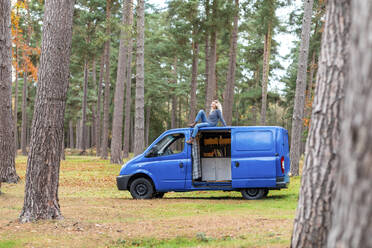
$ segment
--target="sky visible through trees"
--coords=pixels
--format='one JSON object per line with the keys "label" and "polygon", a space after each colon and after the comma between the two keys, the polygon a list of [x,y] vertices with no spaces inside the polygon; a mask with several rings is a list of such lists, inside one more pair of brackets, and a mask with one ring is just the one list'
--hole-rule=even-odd
{"label": "sky visible through trees", "polygon": [[[277,33],[274,38],[281,42],[278,49],[278,53],[280,57],[280,62],[284,69],[274,69],[272,73],[273,74],[271,78],[269,86],[269,90],[273,90],[276,89],[280,91],[284,89],[285,85],[279,80],[285,73],[291,62],[291,60],[285,57],[291,53],[291,49],[295,46],[293,42],[298,39],[294,34],[290,33]],[[277,9],[276,13],[279,19],[283,22],[287,21],[291,11],[293,11],[296,9],[301,8],[303,4],[301,0],[292,0],[291,5],[282,7]],[[147,2],[156,6],[159,8],[166,8],[167,6],[165,0],[149,0]]]}

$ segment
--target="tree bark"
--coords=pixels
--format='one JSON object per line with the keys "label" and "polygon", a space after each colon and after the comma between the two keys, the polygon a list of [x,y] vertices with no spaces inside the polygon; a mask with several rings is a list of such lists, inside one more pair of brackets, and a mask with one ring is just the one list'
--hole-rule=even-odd
{"label": "tree bark", "polygon": [[[345,89],[344,120],[342,125],[341,140],[342,146],[340,146],[341,154],[339,175],[336,181],[337,186],[333,208],[332,224],[328,240],[328,247],[344,248],[349,247],[372,247],[372,190],[372,172],[371,168],[372,158],[372,134],[371,130],[372,122],[372,112],[371,108],[372,104],[371,94],[372,76],[372,57],[371,53],[372,45],[371,35],[372,31],[372,3],[368,1],[354,0],[351,5],[350,52],[350,69]],[[349,11],[349,5],[344,4],[337,8],[343,8],[342,11]]]}
{"label": "tree bark", "polygon": [[234,17],[233,26],[230,39],[229,64],[227,76],[227,81],[224,93],[224,118],[227,125],[232,125],[232,116],[234,100],[235,77],[236,63],[236,56],[238,33],[239,6],[239,0],[235,0],[235,13]]}
{"label": "tree bark", "polygon": [[[91,126],[93,131],[94,129],[94,133],[91,134],[91,147],[96,146],[96,135],[95,130],[97,125],[97,121],[96,116],[97,112],[94,104],[91,105],[92,109],[92,122]],[[96,63],[96,59],[97,58],[93,57],[92,62],[92,76],[93,86],[96,92],[98,91],[97,83],[97,79],[96,70],[97,70]]]}
{"label": "tree bark", "polygon": [[119,50],[119,55],[116,84],[114,100],[114,111],[112,128],[113,132],[111,146],[111,163],[122,164],[122,148],[123,117],[124,95],[124,86],[126,78],[126,72],[128,60],[128,42],[130,38],[128,22],[129,15],[130,15],[129,11],[131,11],[131,1],[126,1],[123,5],[123,13],[122,24],[125,28],[121,30],[121,36]]}
{"label": "tree bark", "polygon": [[[17,66],[15,74],[15,87],[14,106],[14,110],[13,114],[14,118],[14,140],[15,156],[17,156],[18,144],[18,87],[19,83],[18,76],[18,60],[17,62]],[[17,56],[18,58],[18,55]]]}
{"label": "tree bark", "polygon": [[146,122],[145,135],[145,146],[146,148],[149,144],[149,140],[150,124],[151,107],[150,103],[149,105],[146,106],[146,117],[145,124]]}
{"label": "tree bark", "polygon": [[340,139],[341,127],[340,122],[344,116],[343,111],[345,74],[348,70],[349,48],[349,28],[350,24],[349,11],[349,0],[338,1],[334,0],[329,0],[327,4],[325,28],[323,34],[317,79],[315,96],[313,106],[310,131],[307,139],[304,165],[299,198],[293,230],[291,247],[325,247],[331,222],[331,206],[335,191],[335,179],[338,169],[338,165],[340,160],[339,155]]}
{"label": "tree bark", "polygon": [[27,222],[43,219],[51,219],[62,218],[58,198],[59,174],[61,151],[63,136],[64,117],[66,98],[69,81],[69,66],[71,45],[72,29],[72,22],[74,6],[75,1],[67,0],[50,0],[45,2],[45,11],[43,21],[43,33],[41,51],[41,55],[34,114],[32,125],[30,149],[27,165],[24,205],[20,217],[20,221]]}
{"label": "tree bark", "polygon": [[27,65],[25,61],[24,68],[24,79],[23,83],[22,100],[22,112],[21,139],[21,147],[22,155],[26,156],[27,154]]}
{"label": "tree bark", "polygon": [[100,72],[99,77],[97,97],[96,110],[96,156],[100,156],[101,152],[101,102],[103,78],[105,56],[105,52],[106,50],[104,48],[103,54],[101,57]]}
{"label": "tree bark", "polygon": [[[196,114],[197,101],[196,100],[197,81],[198,67],[199,45],[195,37],[193,38],[192,49],[193,53],[192,58],[192,77],[191,81],[190,98],[190,106],[189,121],[190,123],[194,121]],[[194,37],[196,34],[195,27],[194,30]]]}
{"label": "tree bark", "polygon": [[[209,67],[209,63],[210,45],[209,41],[210,33],[208,26],[207,28],[206,26],[205,33],[205,98],[206,100],[208,89]],[[205,22],[208,23],[210,16],[210,5],[209,0],[205,0],[205,4],[204,4],[206,16]],[[194,115],[192,121],[196,118],[195,117]]]}
{"label": "tree bark", "polygon": [[80,120],[78,119],[77,118],[75,130],[76,134],[76,141],[75,148],[78,149],[79,149],[80,135]]}
{"label": "tree bark", "polygon": [[107,38],[108,39],[105,43],[105,48],[106,52],[105,57],[105,70],[106,68],[105,75],[104,107],[103,116],[103,130],[101,146],[101,158],[103,159],[107,159],[108,157],[108,147],[109,125],[109,115],[110,93],[110,38],[111,30],[110,26],[109,21],[111,17],[111,0],[107,0],[107,8],[106,12],[107,16],[106,18],[107,24],[106,32]]}
{"label": "tree bark", "polygon": [[125,112],[124,129],[123,152],[123,157],[126,158],[129,156],[130,140],[130,133],[131,113],[131,109],[132,97],[131,86],[132,74],[131,69],[133,40],[132,36],[133,20],[133,0],[128,0],[128,24],[127,29],[128,31],[127,36],[128,34],[127,54],[128,58],[127,58],[126,81],[125,87],[126,92],[125,99]]}
{"label": "tree bark", "polygon": [[308,0],[304,2],[304,13],[302,26],[301,41],[299,55],[297,75],[296,86],[296,91],[295,95],[292,122],[291,145],[290,153],[291,169],[291,173],[294,177],[299,175],[299,162],[301,154],[301,145],[303,126],[303,122],[305,102],[306,83],[307,71],[307,66],[309,46],[311,24],[312,16],[313,0]]}
{"label": "tree bark", "polygon": [[267,91],[268,83],[270,59],[271,47],[271,37],[272,27],[271,21],[269,21],[268,26],[267,32],[265,36],[264,45],[264,53],[262,77],[262,95],[261,116],[261,125],[266,125],[266,121],[267,103]]}
{"label": "tree bark", "polygon": [[[210,109],[210,105],[213,100],[215,100],[217,94],[216,93],[217,88],[216,79],[216,65],[217,53],[216,55],[217,47],[217,29],[216,25],[213,25],[211,34],[211,41],[210,39],[211,45],[210,47],[209,58],[208,75],[207,88],[205,105],[205,109],[208,110]],[[213,2],[212,9],[212,18],[215,22],[217,18],[218,0],[214,0]],[[205,112],[209,113],[209,110]]]}
{"label": "tree bark", "polygon": [[74,138],[73,123],[71,119],[69,122],[69,136],[70,138],[69,137],[70,144],[69,146],[72,150],[74,147]]}
{"label": "tree bark", "polygon": [[[256,100],[255,101],[252,107],[253,120],[253,124],[254,126],[257,125],[257,120],[258,104]],[[257,63],[257,68],[255,72],[254,71],[255,85],[254,87],[255,91],[258,89],[259,84],[259,80],[260,72],[259,66]]]}
{"label": "tree bark", "polygon": [[12,47],[11,40],[11,20],[10,16],[11,10],[11,5],[10,1],[1,1],[0,4],[0,193],[1,191],[1,182],[12,183],[17,183],[19,179],[15,169],[14,126],[12,115],[12,105],[11,103],[12,93],[11,56],[11,51]]}
{"label": "tree bark", "polygon": [[136,65],[137,69],[136,82],[136,89],[135,112],[135,127],[134,150],[134,154],[137,155],[143,152],[144,148],[144,86],[144,24],[145,17],[144,8],[144,0],[138,0],[137,13],[137,58]]}
{"label": "tree bark", "polygon": [[84,66],[84,80],[83,93],[82,112],[81,126],[80,141],[80,147],[81,153],[85,153],[85,152],[87,145],[86,137],[87,135],[86,126],[86,122],[87,102],[87,97],[88,79],[88,75],[89,71],[88,66],[88,61],[89,60],[85,59]]}
{"label": "tree bark", "polygon": [[177,87],[177,57],[174,58],[172,73],[173,75],[173,90],[171,93],[172,108],[171,113],[171,129],[172,129],[176,128],[177,118],[177,97],[176,93]]}

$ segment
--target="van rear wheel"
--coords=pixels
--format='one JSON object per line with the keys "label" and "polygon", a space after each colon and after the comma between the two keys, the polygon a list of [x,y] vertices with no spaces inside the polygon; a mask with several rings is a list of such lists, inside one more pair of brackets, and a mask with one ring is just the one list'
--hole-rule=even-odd
{"label": "van rear wheel", "polygon": [[130,185],[130,192],[133,198],[136,199],[150,199],[152,198],[154,193],[154,189],[152,184],[148,179],[144,178],[136,178]]}
{"label": "van rear wheel", "polygon": [[250,200],[254,200],[263,198],[265,194],[265,189],[255,188],[249,188],[241,190],[241,193],[244,199]]}

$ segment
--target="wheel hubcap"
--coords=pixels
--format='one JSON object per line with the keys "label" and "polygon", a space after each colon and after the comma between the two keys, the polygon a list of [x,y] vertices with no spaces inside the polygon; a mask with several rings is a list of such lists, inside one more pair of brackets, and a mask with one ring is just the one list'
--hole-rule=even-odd
{"label": "wheel hubcap", "polygon": [[146,185],[142,184],[140,184],[136,186],[136,193],[141,196],[145,195],[147,193],[147,189]]}
{"label": "wheel hubcap", "polygon": [[258,189],[247,189],[246,192],[249,196],[256,196],[258,193]]}

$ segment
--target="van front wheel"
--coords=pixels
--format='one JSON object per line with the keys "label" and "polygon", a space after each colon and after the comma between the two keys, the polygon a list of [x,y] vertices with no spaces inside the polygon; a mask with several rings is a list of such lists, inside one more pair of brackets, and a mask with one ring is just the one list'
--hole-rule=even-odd
{"label": "van front wheel", "polygon": [[154,193],[154,189],[151,182],[148,179],[144,178],[137,178],[131,183],[130,188],[130,192],[133,198],[136,199],[150,199],[152,198]]}
{"label": "van front wheel", "polygon": [[265,189],[255,188],[247,188],[249,189],[245,189],[241,190],[241,193],[244,199],[250,200],[254,200],[263,198],[265,194]]}

